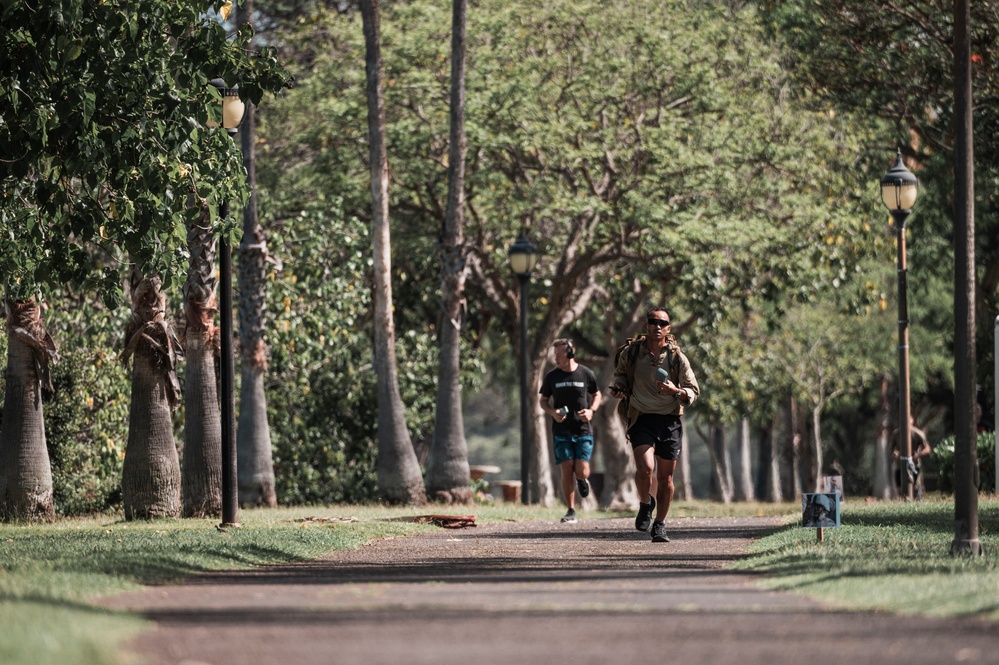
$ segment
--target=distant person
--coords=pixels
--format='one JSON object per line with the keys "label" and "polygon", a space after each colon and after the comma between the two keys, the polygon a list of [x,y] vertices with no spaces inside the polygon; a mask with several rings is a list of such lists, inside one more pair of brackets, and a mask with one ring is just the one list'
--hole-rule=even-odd
{"label": "distant person", "polygon": [[552,429],[555,460],[560,469],[563,494],[568,511],[561,519],[561,523],[576,523],[575,499],[577,491],[582,499],[590,494],[589,475],[594,442],[590,423],[602,400],[595,375],[590,369],[576,362],[572,341],[568,339],[559,339],[552,343],[556,366],[544,376],[540,392],[539,403],[543,411],[553,419]]}
{"label": "distant person", "polygon": [[[671,331],[670,313],[663,307],[654,307],[647,312],[646,334],[624,349],[618,358],[611,395],[618,398],[628,397],[627,436],[631,444],[636,464],[635,478],[639,496],[648,499],[641,502],[635,524],[637,531],[648,531],[651,525],[653,542],[670,542],[664,524],[674,493],[674,471],[681,452],[683,408],[693,403],[699,394],[698,384],[688,359],[680,350]],[[658,485],[656,498],[650,494],[654,468]]]}
{"label": "distant person", "polygon": [[921,459],[931,454],[932,450],[924,431],[916,426],[914,418],[910,418],[911,446],[912,452],[910,458],[906,459],[900,454],[900,430],[896,429],[892,434],[892,458],[896,462],[895,477],[895,483],[898,494],[902,494],[901,475],[903,468],[908,475],[909,482],[912,486],[915,499],[921,499],[924,486],[921,470]]}
{"label": "distant person", "polygon": [[981,405],[976,402],[975,407],[976,431],[978,434],[995,431],[993,423],[983,417],[983,409]]}

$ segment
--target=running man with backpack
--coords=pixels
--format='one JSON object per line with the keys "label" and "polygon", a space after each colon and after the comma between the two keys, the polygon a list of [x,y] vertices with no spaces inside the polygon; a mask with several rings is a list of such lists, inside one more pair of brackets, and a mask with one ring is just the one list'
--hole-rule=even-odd
{"label": "running man with backpack", "polygon": [[[618,355],[611,395],[622,400],[619,411],[626,422],[627,436],[632,446],[636,465],[635,478],[639,496],[648,498],[648,502],[641,502],[635,524],[637,530],[645,532],[652,526],[652,542],[670,542],[664,524],[674,493],[673,475],[681,450],[683,408],[693,403],[699,394],[698,383],[687,358],[680,350],[675,338],[670,332],[670,315],[664,307],[653,307],[647,314],[647,334],[622,348]],[[653,469],[655,468],[658,485],[656,498],[650,494]]]}

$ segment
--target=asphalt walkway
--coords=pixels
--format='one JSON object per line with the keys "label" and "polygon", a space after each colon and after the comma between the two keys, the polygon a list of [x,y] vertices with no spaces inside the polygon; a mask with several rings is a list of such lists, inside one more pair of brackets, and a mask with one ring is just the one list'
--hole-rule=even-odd
{"label": "asphalt walkway", "polygon": [[725,569],[751,541],[779,527],[773,518],[670,519],[670,544],[659,544],[634,529],[630,518],[564,524],[541,522],[504,523],[380,541],[307,564],[199,576],[180,586],[157,587],[109,598],[104,605],[135,611],[156,624],[127,647],[150,665],[531,665],[629,665],[633,663],[736,663],[743,665],[894,663],[937,665],[948,663],[999,663],[999,628],[979,620],[943,620],[833,611],[810,599],[760,589],[752,575]]}

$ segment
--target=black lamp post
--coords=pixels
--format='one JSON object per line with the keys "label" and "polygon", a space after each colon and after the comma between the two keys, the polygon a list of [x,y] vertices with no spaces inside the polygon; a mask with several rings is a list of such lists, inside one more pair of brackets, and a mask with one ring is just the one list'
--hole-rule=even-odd
{"label": "black lamp post", "polygon": [[[235,414],[233,339],[231,244],[227,234],[220,238],[219,258],[220,262],[220,314],[221,330],[220,353],[220,374],[221,392],[220,396],[222,459],[222,527],[238,526],[238,502],[237,459],[234,420]],[[210,83],[217,89],[222,97],[222,125],[232,138],[236,134],[245,112],[245,104],[239,99],[238,86],[228,87],[222,79],[213,79]],[[229,200],[224,200],[220,206],[219,215],[223,220],[229,215]]]}
{"label": "black lamp post", "polygon": [[899,466],[902,496],[906,499],[913,499],[913,486],[906,467],[910,464],[912,455],[911,434],[908,322],[905,225],[918,194],[918,180],[905,166],[898,149],[896,162],[880,181],[882,199],[894,219],[894,228],[897,238],[898,305],[899,423]]}
{"label": "black lamp post", "polygon": [[521,447],[521,497],[523,505],[530,503],[529,479],[530,467],[529,430],[528,369],[529,365],[527,340],[528,330],[527,320],[528,316],[527,295],[529,281],[537,260],[536,248],[522,233],[511,246],[508,253],[511,268],[518,278],[520,285],[520,358],[519,365],[520,383]]}

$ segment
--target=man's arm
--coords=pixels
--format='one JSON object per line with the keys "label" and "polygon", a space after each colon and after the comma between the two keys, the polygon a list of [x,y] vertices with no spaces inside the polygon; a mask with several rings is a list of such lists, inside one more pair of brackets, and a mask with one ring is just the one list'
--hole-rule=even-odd
{"label": "man's arm", "polygon": [[680,383],[679,387],[682,392],[678,399],[682,404],[689,405],[693,404],[699,395],[699,386],[695,376],[688,360],[684,354],[680,353],[680,358],[681,366],[679,379]]}
{"label": "man's arm", "polygon": [[538,403],[544,413],[551,417],[557,422],[562,422],[566,417],[565,415],[560,413],[553,408],[552,404],[554,395],[547,396],[542,394],[539,397]]}
{"label": "man's arm", "polygon": [[918,444],[913,452],[912,458],[915,460],[931,455],[932,449],[923,431],[913,427],[911,431],[913,440],[914,441],[918,442]]}
{"label": "man's arm", "polygon": [[592,394],[592,401],[590,407],[591,411],[596,412],[599,408],[603,400],[603,396],[601,391],[597,390],[596,392]]}
{"label": "man's arm", "polygon": [[615,367],[614,377],[610,388],[612,396],[619,398],[626,396],[630,391],[631,387],[629,384],[629,363],[630,347],[626,347],[625,351],[622,352]]}

